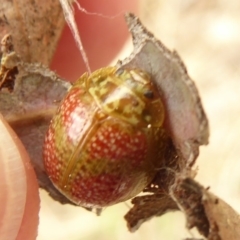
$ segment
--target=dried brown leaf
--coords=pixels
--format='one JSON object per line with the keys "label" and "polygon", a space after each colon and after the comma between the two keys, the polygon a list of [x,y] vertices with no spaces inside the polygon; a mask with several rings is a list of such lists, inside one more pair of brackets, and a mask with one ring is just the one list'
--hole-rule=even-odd
{"label": "dried brown leaf", "polygon": [[176,148],[179,149],[179,153],[184,160],[191,166],[194,162],[198,154],[198,149],[200,145],[208,143],[209,132],[207,119],[202,107],[199,95],[194,83],[187,74],[187,71],[181,59],[175,51],[171,52],[144,27],[139,20],[139,19],[132,14],[126,14],[126,20],[133,39],[134,50],[130,57],[125,60],[121,64],[123,68],[140,68],[151,74],[152,80],[157,86],[165,106],[166,112],[166,118],[165,125],[173,141]]}
{"label": "dried brown leaf", "polygon": [[171,194],[173,198],[185,215],[187,220],[187,227],[190,229],[196,226],[200,233],[204,236],[209,240],[233,240],[240,239],[240,215],[233,210],[229,205],[203,187],[198,183],[192,179],[187,177],[179,176],[176,181],[171,190]]}
{"label": "dried brown leaf", "polygon": [[1,51],[2,53],[0,71],[0,90],[5,89],[6,89],[10,92],[12,92],[13,91],[15,82],[15,78],[18,73],[18,69],[17,65],[19,61],[19,59],[14,50],[13,44],[12,41],[12,37],[9,33],[2,39],[1,44]]}
{"label": "dried brown leaf", "polygon": [[19,0],[10,1],[6,0],[0,0],[0,40],[7,34],[11,34],[13,38],[13,42],[16,54],[20,56],[23,61],[32,63],[39,62],[47,66],[49,65],[55,50],[59,38],[65,22],[61,6],[58,0],[41,1]]}
{"label": "dried brown leaf", "polygon": [[[182,173],[192,178],[195,174],[191,169],[199,153],[199,146],[208,143],[209,132],[207,119],[202,107],[199,95],[194,83],[190,78],[184,65],[177,53],[175,51],[171,52],[142,25],[138,18],[131,14],[126,14],[126,20],[133,39],[134,50],[130,57],[119,63],[120,67],[125,68],[140,68],[146,71],[151,75],[151,79],[157,86],[162,98],[166,112],[166,117],[164,126],[168,133],[169,137],[169,142],[165,152],[162,153],[164,161],[162,168],[158,172],[152,184],[144,190],[159,195],[165,194],[167,198],[172,198],[168,194],[177,174]],[[169,201],[164,206],[162,202],[156,203],[155,199],[152,195],[143,208],[147,211],[142,212],[142,204],[133,199],[134,207],[126,216],[130,232],[136,230],[142,222],[146,221],[151,217],[167,210],[172,210],[171,203],[168,208]],[[140,197],[144,202],[144,197]]]}
{"label": "dried brown leaf", "polygon": [[154,194],[150,195],[142,196],[137,197],[132,200],[132,204],[134,204],[134,206],[125,216],[128,225],[128,229],[132,232],[136,231],[141,225],[144,222],[149,220],[153,217],[156,216],[160,216],[164,214],[169,211],[174,211],[179,209],[176,203],[172,198],[167,195],[161,194]]}

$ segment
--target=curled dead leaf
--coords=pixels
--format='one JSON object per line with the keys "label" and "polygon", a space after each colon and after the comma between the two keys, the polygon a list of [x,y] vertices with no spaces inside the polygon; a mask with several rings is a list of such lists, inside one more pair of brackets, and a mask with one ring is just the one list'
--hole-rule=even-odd
{"label": "curled dead leaf", "polygon": [[47,66],[49,65],[55,50],[56,46],[64,25],[65,24],[63,12],[58,0],[40,1],[36,1],[22,0],[14,1],[2,0],[0,7],[0,23],[1,21],[0,30],[0,40],[7,34],[11,34],[13,39],[13,43],[16,54],[20,57],[22,61],[34,63],[38,62]]}
{"label": "curled dead leaf", "polygon": [[0,90],[4,89],[8,89],[9,92],[12,92],[14,87],[15,79],[16,74],[18,74],[18,70],[17,65],[19,61],[19,59],[14,50],[13,44],[12,41],[12,37],[10,34],[6,34],[8,35],[5,35],[1,42],[1,49],[2,55],[1,59],[0,76]]}
{"label": "curled dead leaf", "polygon": [[[119,63],[120,67],[125,68],[140,68],[146,71],[150,74],[160,93],[166,110],[165,128],[169,136],[169,141],[167,149],[163,154],[165,160],[164,164],[157,174],[151,185],[144,190],[155,194],[164,194],[167,199],[174,201],[169,194],[169,190],[175,181],[175,176],[180,173],[193,177],[195,173],[191,169],[199,153],[199,146],[203,144],[207,144],[209,135],[208,122],[202,107],[200,99],[195,85],[188,75],[185,66],[176,52],[171,52],[142,25],[138,18],[131,14],[126,14],[126,20],[133,39],[134,50],[130,57]],[[130,231],[136,230],[140,225],[139,223],[146,221],[151,217],[159,215],[167,210],[177,209],[170,200],[163,205],[160,200],[157,204],[154,197],[150,196],[147,204],[149,212],[141,212],[142,206],[140,199],[144,200],[147,196],[139,197],[139,202],[133,201],[134,207],[126,216]]]}
{"label": "curled dead leaf", "polygon": [[144,70],[150,74],[154,83],[156,84],[164,102],[166,111],[166,117],[165,126],[174,143],[175,147],[179,150],[178,154],[186,161],[189,166],[193,164],[198,154],[198,149],[200,145],[208,143],[209,132],[207,119],[202,107],[199,95],[195,85],[188,75],[183,62],[175,51],[171,52],[142,25],[138,18],[131,14],[127,14],[126,19],[130,32],[131,32],[134,46],[134,50],[130,57],[126,59],[121,63],[121,67],[126,68],[139,68]]}
{"label": "curled dead leaf", "polygon": [[170,194],[185,215],[187,220],[187,228],[190,229],[197,226],[198,231],[209,240],[233,240],[240,239],[240,231],[239,227],[240,219],[240,215],[235,212],[229,205],[219,198],[213,194],[208,190],[192,179],[190,178],[179,175],[171,189],[171,194]]}

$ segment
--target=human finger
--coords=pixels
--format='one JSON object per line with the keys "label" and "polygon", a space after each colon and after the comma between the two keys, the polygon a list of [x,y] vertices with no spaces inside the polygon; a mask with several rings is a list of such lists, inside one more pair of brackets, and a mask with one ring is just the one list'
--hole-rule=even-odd
{"label": "human finger", "polygon": [[[136,12],[138,11],[138,0],[131,0],[133,1],[124,0],[120,1],[104,0],[95,1],[81,0],[79,2],[82,8],[86,9],[89,13],[98,13],[98,15],[94,15],[85,13],[76,8],[75,9],[75,17],[79,30],[84,48],[88,57],[90,65],[92,71],[98,68],[108,65],[112,59],[116,56],[123,46],[129,34],[124,20],[123,13],[127,11]],[[57,72],[61,77],[74,82],[82,73],[86,71],[86,67],[81,55],[77,48],[72,35],[67,25],[64,29],[51,65],[51,69]]]}
{"label": "human finger", "polygon": [[0,114],[0,183],[1,187],[0,196],[0,201],[1,205],[0,212],[0,239],[7,240],[31,240],[36,239],[39,219],[38,216],[40,202],[39,197],[38,186],[35,174],[26,151],[22,144],[13,131]]}

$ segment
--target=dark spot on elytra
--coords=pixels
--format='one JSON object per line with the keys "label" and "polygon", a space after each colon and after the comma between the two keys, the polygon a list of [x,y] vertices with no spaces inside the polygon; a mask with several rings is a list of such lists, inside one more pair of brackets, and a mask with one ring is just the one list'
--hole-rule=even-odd
{"label": "dark spot on elytra", "polygon": [[146,98],[151,99],[155,96],[154,95],[153,91],[149,90],[147,90],[143,93]]}

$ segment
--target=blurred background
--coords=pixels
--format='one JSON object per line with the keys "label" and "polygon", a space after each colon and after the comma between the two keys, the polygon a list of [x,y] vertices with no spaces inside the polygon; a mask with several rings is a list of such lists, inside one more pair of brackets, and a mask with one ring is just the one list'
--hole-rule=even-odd
{"label": "blurred background", "polygon": [[[210,136],[209,145],[201,147],[199,157],[195,166],[198,168],[197,180],[206,187],[210,186],[211,191],[227,202],[240,213],[240,78],[240,0],[142,0],[137,3],[139,7],[138,14],[146,27],[171,50],[176,49],[187,67],[190,76],[195,82],[198,88],[204,108],[208,117],[210,126]],[[185,230],[185,220],[181,212],[169,213],[160,218],[154,218],[143,224],[137,232],[131,233],[127,230],[126,223],[123,217],[129,209],[128,205],[124,203],[105,209],[100,217],[83,209],[70,206],[63,206],[49,198],[45,192],[41,190],[41,200],[40,223],[38,240],[133,240],[179,240],[191,236],[189,232]],[[131,52],[132,44],[129,40],[124,46],[112,64],[116,64],[116,59],[121,59]],[[118,18],[123,16],[115,16]]]}

